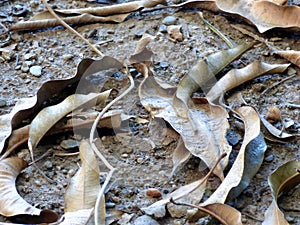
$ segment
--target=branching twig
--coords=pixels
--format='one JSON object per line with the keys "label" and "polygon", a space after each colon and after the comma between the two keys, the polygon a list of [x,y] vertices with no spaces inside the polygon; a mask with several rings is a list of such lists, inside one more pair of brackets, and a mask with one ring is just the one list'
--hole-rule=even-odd
{"label": "branching twig", "polygon": [[277,82],[273,84],[263,91],[260,95],[263,95],[268,91],[274,88],[274,87],[279,85],[292,78],[296,76],[296,74],[294,74],[290,76],[285,78],[280,81]]}
{"label": "branching twig", "polygon": [[95,225],[99,224],[98,216],[100,204],[105,190],[112,176],[116,169],[112,166],[100,152],[96,146],[94,142],[94,136],[96,129],[97,125],[104,114],[111,106],[122,98],[130,92],[134,87],[134,81],[131,75],[129,75],[130,83],[130,87],[126,90],[120,95],[109,103],[98,115],[94,122],[90,132],[90,138],[89,140],[92,148],[97,155],[102,161],[109,170],[110,170],[108,175],[98,194],[98,195],[95,206],[95,215],[94,213],[95,221]]}
{"label": "branching twig", "polygon": [[46,1],[47,0],[42,0],[42,1],[45,5],[47,9],[51,14],[52,15],[67,29],[71,32],[77,36],[85,43],[94,51],[102,57],[104,56],[104,54],[94,46],[86,39],[84,37],[71,27],[59,17],[49,5]]}

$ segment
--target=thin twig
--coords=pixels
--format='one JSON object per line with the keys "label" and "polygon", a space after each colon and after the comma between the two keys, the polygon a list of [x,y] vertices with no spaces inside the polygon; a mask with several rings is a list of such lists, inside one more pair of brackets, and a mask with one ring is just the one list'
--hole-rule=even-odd
{"label": "thin twig", "polygon": [[280,81],[273,84],[263,91],[260,95],[263,95],[268,91],[274,88],[274,87],[279,85],[292,78],[296,76],[296,74],[294,74],[290,76],[285,78]]}
{"label": "thin twig", "polygon": [[94,51],[102,57],[106,56],[99,50],[94,46],[86,39],[84,37],[71,27],[59,17],[49,5],[46,1],[47,0],[42,0],[42,1],[45,5],[47,9],[62,25],[71,32],[77,36],[85,43]]}
{"label": "thin twig", "polygon": [[113,100],[99,113],[92,126],[90,134],[90,139],[89,139],[91,146],[95,153],[102,161],[109,170],[110,170],[108,175],[98,194],[95,206],[95,210],[94,214],[95,220],[95,225],[99,225],[99,220],[98,216],[100,204],[105,190],[112,176],[116,169],[111,165],[101,153],[96,146],[94,142],[94,136],[96,129],[97,125],[104,114],[110,107],[126,95],[134,88],[134,81],[131,75],[127,75],[130,81],[130,85],[128,89],[126,90],[120,95]]}
{"label": "thin twig", "polygon": [[209,28],[210,29],[222,39],[230,48],[234,48],[234,44],[219,30],[215,27],[208,21],[203,17],[203,13],[202,12],[198,12],[198,14],[200,17],[200,18]]}

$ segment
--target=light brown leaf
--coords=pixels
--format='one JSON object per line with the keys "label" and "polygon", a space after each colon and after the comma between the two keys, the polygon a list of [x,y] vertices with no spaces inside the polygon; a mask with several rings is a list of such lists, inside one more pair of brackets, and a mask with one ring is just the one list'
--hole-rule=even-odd
{"label": "light brown leaf", "polygon": [[36,223],[48,223],[55,222],[58,218],[57,214],[49,210],[41,210],[31,205],[27,202],[19,195],[15,186],[15,182],[17,177],[22,170],[26,168],[27,164],[23,159],[16,157],[12,157],[0,161],[0,214],[9,217],[15,217],[22,216],[23,220],[21,221],[25,222],[31,219],[35,219]]}
{"label": "light brown leaf", "polygon": [[282,49],[282,51],[278,51],[275,53],[282,57],[286,59],[294,64],[299,67],[300,67],[300,51],[288,50],[283,51]]}
{"label": "light brown leaf", "polygon": [[[124,21],[127,16],[131,13],[143,8],[150,8],[154,7],[159,4],[165,4],[165,0],[144,0],[140,1],[136,1],[125,3],[99,7],[95,7],[76,9],[56,10],[57,13],[66,23],[71,24],[96,23],[94,22],[120,22]],[[44,11],[34,16],[30,21],[20,22],[10,27],[10,30],[19,30],[36,29],[55,26],[60,25],[60,24],[48,11]]]}
{"label": "light brown leaf", "polygon": [[136,63],[141,62],[150,61],[151,58],[153,54],[153,52],[148,49],[147,46],[150,42],[154,40],[155,37],[149,34],[145,33],[139,41],[138,41],[134,54],[130,56],[129,61],[132,63]]}
{"label": "light brown leaf", "polygon": [[219,98],[221,95],[230,90],[250,80],[262,75],[266,74],[281,73],[285,71],[290,64],[270,64],[258,61],[254,61],[254,62],[241,69],[235,69],[231,70],[216,83],[210,90],[207,94],[206,96],[208,100],[212,102]]}
{"label": "light brown leaf", "polygon": [[290,28],[295,27],[300,28],[300,17],[298,16],[300,13],[300,7],[296,6],[282,6],[277,4],[270,1],[259,1],[237,0],[216,0],[217,7],[224,12],[238,15],[245,18],[254,24],[258,29],[262,33],[273,28]]}
{"label": "light brown leaf", "polygon": [[238,155],[231,168],[224,180],[214,193],[201,205],[203,206],[215,203],[224,203],[230,190],[235,187],[238,186],[241,181],[243,174],[244,169],[245,153],[246,146],[255,138],[259,135],[260,131],[260,121],[259,117],[256,112],[253,108],[248,106],[243,106],[245,107],[238,108],[236,111],[243,120],[245,129],[244,139]]}
{"label": "light brown leaf", "polygon": [[100,93],[91,93],[87,95],[78,94],[74,94],[68,97],[63,101],[59,104],[47,107],[41,110],[38,114],[33,120],[30,125],[29,133],[28,146],[31,153],[35,149],[39,142],[42,138],[47,132],[49,130],[62,118],[66,116],[67,114],[80,107],[95,106],[97,101],[101,101],[104,102],[110,94],[110,90]]}
{"label": "light brown leaf", "polygon": [[[187,149],[194,155],[203,160],[209,168],[212,168],[216,161],[224,152],[229,155],[231,148],[226,139],[226,133],[229,126],[227,119],[228,115],[225,109],[219,106],[211,104],[204,98],[194,99],[193,104],[189,110],[189,118],[179,117],[177,114],[173,105],[174,88],[164,88],[159,85],[152,76],[148,76],[141,84],[139,88],[139,94],[141,102],[143,105],[153,116],[162,118],[168,122],[181,136]],[[228,155],[216,169],[214,173],[223,179],[223,169],[227,165],[228,159]]]}
{"label": "light brown leaf", "polygon": [[271,204],[267,210],[265,214],[265,219],[263,223],[263,225],[287,225],[289,224],[284,217],[284,215],[280,210],[277,204],[277,199],[280,193],[285,190],[289,190],[300,183],[300,162],[298,161],[291,161],[279,167],[269,176],[268,181],[270,187],[272,192],[273,200]]}
{"label": "light brown leaf", "polygon": [[[65,88],[69,85],[74,84],[74,83],[86,79],[80,79],[83,77],[87,77],[93,74],[101,71],[110,70],[119,70],[124,66],[119,61],[111,57],[106,56],[99,60],[87,59],[82,60],[77,67],[77,71],[75,76],[62,80],[52,80],[44,82],[37,92],[36,96],[29,98],[25,98],[18,101],[18,102],[11,112],[8,114],[0,116],[0,153],[2,153],[4,147],[7,139],[11,134],[12,130],[17,128],[21,122],[37,114],[37,111],[44,102],[48,99],[56,95],[60,95]],[[79,90],[74,89],[74,93]]]}
{"label": "light brown leaf", "polygon": [[92,220],[91,219],[91,215],[93,211],[93,208],[89,209],[83,209],[72,212],[68,212],[64,214],[64,219],[62,223],[59,224],[62,225],[84,225],[82,224],[88,225],[92,225],[94,224]]}

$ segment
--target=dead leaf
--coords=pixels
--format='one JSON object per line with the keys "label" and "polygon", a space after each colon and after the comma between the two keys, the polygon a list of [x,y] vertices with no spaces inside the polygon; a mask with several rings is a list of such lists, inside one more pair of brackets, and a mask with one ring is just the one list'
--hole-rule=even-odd
{"label": "dead leaf", "polygon": [[271,106],[268,110],[266,117],[267,121],[271,123],[278,122],[282,122],[282,117],[281,112],[279,108],[275,106]]}
{"label": "dead leaf", "polygon": [[266,74],[281,73],[285,71],[290,64],[270,64],[258,61],[254,61],[254,62],[241,69],[235,69],[231,70],[216,83],[210,90],[207,94],[206,96],[208,100],[212,102],[217,99],[223,94],[228,91],[250,80],[262,75]]}
{"label": "dead leaf", "polygon": [[249,44],[244,44],[236,46],[235,48],[224,50],[219,51],[208,56],[204,59],[197,62],[190,70],[188,74],[183,77],[178,86],[174,100],[174,104],[177,108],[177,112],[180,116],[187,117],[187,113],[185,110],[189,103],[191,99],[191,95],[196,91],[201,88],[206,94],[213,85],[217,82],[216,75],[224,68],[228,65],[234,60],[240,56],[246,51],[250,49],[253,45],[253,43]]}
{"label": "dead leaf", "polygon": [[166,211],[165,209],[165,205],[170,202],[171,198],[173,200],[184,199],[187,201],[192,202],[199,203],[205,190],[206,184],[208,178],[213,172],[213,171],[217,166],[223,157],[225,157],[225,153],[220,157],[219,157],[215,164],[209,172],[204,178],[200,179],[189,184],[181,187],[169,194],[163,199],[147,207],[142,209],[145,213],[149,215],[153,215],[158,218],[165,216]]}
{"label": "dead leaf", "polygon": [[[124,21],[129,14],[143,8],[150,8],[154,7],[159,4],[165,4],[165,0],[143,0],[141,1],[136,1],[125,3],[99,7],[92,7],[88,8],[76,9],[56,10],[55,12],[60,16],[62,20],[69,24],[80,24],[102,22],[120,22]],[[10,30],[28,30],[37,29],[55,26],[60,25],[60,22],[51,15],[47,10],[36,15],[28,21],[22,21],[17,23],[10,27]]]}
{"label": "dead leaf", "polygon": [[59,104],[47,107],[41,110],[38,114],[33,120],[30,125],[29,133],[28,146],[31,153],[35,149],[39,142],[42,138],[47,132],[52,127],[62,118],[74,110],[80,107],[88,106],[95,106],[97,101],[101,101],[104,102],[110,94],[110,90],[100,93],[91,93],[87,95],[75,94],[68,97],[63,101]]}
{"label": "dead leaf", "polygon": [[136,63],[141,62],[150,61],[153,54],[153,52],[148,49],[147,46],[151,41],[153,41],[155,37],[149,34],[145,33],[139,41],[138,42],[135,51],[133,55],[131,55],[129,59],[130,63]]}
{"label": "dead leaf", "polygon": [[[100,190],[100,171],[99,166],[93,151],[88,141],[82,140],[80,147],[80,157],[82,162],[82,166],[77,172],[71,180],[67,188],[65,195],[65,212],[74,212],[85,209],[90,209],[94,207],[96,202],[97,197]],[[104,224],[105,218],[105,201],[103,197],[101,204],[99,208],[101,211],[99,213],[101,224]]]}
{"label": "dead leaf", "polygon": [[90,220],[93,210],[93,208],[89,209],[83,209],[72,212],[68,212],[64,214],[64,219],[62,223],[59,224],[61,225],[81,225],[83,224],[88,225],[92,225],[94,224],[92,220],[91,222],[91,218]]}
{"label": "dead leaf", "polygon": [[179,166],[183,164],[189,159],[191,155],[190,151],[186,148],[181,137],[180,137],[178,141],[177,146],[174,151],[172,155],[173,167],[172,171],[169,177],[170,180],[173,176],[176,170]]}
{"label": "dead leaf", "polygon": [[182,25],[171,25],[167,27],[167,31],[170,36],[173,40],[181,42],[182,40],[183,42],[183,35],[181,31],[181,29]]}
{"label": "dead leaf", "polygon": [[259,117],[256,112],[253,108],[248,106],[244,106],[235,110],[242,119],[244,123],[245,129],[244,139],[241,147],[239,151],[238,155],[233,164],[230,170],[224,180],[214,193],[201,205],[203,206],[215,203],[224,203],[231,189],[239,185],[242,179],[243,174],[245,167],[244,165],[245,161],[245,150],[247,145],[260,134],[260,121]]}
{"label": "dead leaf", "polygon": [[[20,99],[10,113],[5,115],[0,116],[0,153],[2,153],[4,147],[7,139],[11,134],[12,130],[17,128],[21,122],[37,114],[37,111],[44,102],[51,97],[59,95],[66,87],[79,81],[83,77],[87,77],[98,72],[112,69],[117,70],[121,69],[124,66],[119,61],[111,57],[106,56],[99,60],[87,59],[83,59],[78,65],[76,75],[70,78],[62,80],[51,80],[44,83],[42,85],[37,92],[36,96],[29,98]],[[74,89],[74,93],[79,90]]]}
{"label": "dead leaf", "polygon": [[300,51],[288,50],[283,50],[281,51],[276,51],[276,55],[277,54],[282,57],[293,63],[295,65],[299,67],[300,67]]}
{"label": "dead leaf", "polygon": [[[226,139],[226,133],[229,126],[227,119],[228,115],[225,109],[219,106],[211,104],[204,98],[193,99],[193,104],[189,110],[189,118],[179,117],[175,111],[173,103],[173,97],[176,89],[172,88],[164,88],[159,85],[152,76],[148,76],[141,84],[139,88],[139,94],[141,102],[146,109],[155,117],[162,118],[168,122],[181,136],[187,149],[194,155],[204,161],[210,169],[223,152],[229,155],[231,148]],[[227,165],[228,157],[227,156],[217,167],[213,172],[223,180],[223,169]]]}
{"label": "dead leaf", "polygon": [[268,182],[272,192],[273,201],[265,213],[265,219],[262,225],[287,225],[289,224],[284,217],[284,214],[280,210],[277,204],[277,199],[280,193],[285,190],[289,190],[296,186],[300,183],[300,161],[291,161],[277,168],[268,178]]}
{"label": "dead leaf", "polygon": [[4,216],[12,218],[12,219],[22,223],[25,223],[29,221],[36,221],[33,223],[48,223],[55,222],[58,218],[57,214],[49,210],[41,210],[31,205],[27,202],[19,195],[15,186],[15,182],[17,177],[22,170],[27,167],[27,163],[23,159],[16,157],[12,157],[0,161],[0,214]]}

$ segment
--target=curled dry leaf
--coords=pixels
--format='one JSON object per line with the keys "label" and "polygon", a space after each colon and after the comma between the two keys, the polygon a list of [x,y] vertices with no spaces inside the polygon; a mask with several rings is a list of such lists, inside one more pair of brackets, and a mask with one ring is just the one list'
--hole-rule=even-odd
{"label": "curled dry leaf", "polygon": [[[56,10],[56,12],[66,23],[71,24],[96,23],[94,22],[120,22],[124,21],[129,14],[143,8],[150,8],[154,7],[159,4],[165,4],[165,0],[144,0],[140,1],[136,1],[108,6],[100,7],[83,8],[79,9],[60,10]],[[52,16],[47,10],[36,15],[28,21],[22,21],[10,27],[10,30],[20,30],[37,29],[55,26],[60,25],[59,21]]]}
{"label": "curled dry leaf", "polygon": [[234,69],[230,71],[217,82],[210,90],[207,94],[206,96],[208,100],[212,101],[212,102],[217,99],[223,94],[228,91],[250,80],[262,75],[266,74],[281,73],[285,71],[288,68],[289,64],[270,64],[258,61],[254,61],[254,62],[241,69]]}
{"label": "curled dry leaf", "polygon": [[245,167],[245,150],[247,145],[260,134],[260,122],[259,117],[256,112],[253,108],[248,106],[245,106],[235,110],[242,119],[244,123],[245,129],[244,139],[242,145],[236,158],[230,170],[224,180],[214,193],[202,204],[203,206],[215,203],[224,203],[231,189],[238,186],[242,179]]}
{"label": "curled dry leaf", "polygon": [[236,59],[253,46],[253,42],[249,44],[243,44],[231,49],[219,51],[208,56],[205,59],[201,60],[191,68],[188,74],[184,76],[180,82],[176,91],[176,95],[173,100],[175,105],[177,109],[177,112],[180,116],[187,117],[186,107],[189,103],[191,99],[191,95],[196,91],[201,88],[206,94],[212,86],[217,82],[216,75],[224,68]]}
{"label": "curled dry leaf", "polygon": [[276,169],[268,178],[268,182],[272,192],[273,200],[271,204],[267,210],[265,214],[265,219],[263,223],[261,224],[266,225],[287,225],[289,224],[284,217],[284,215],[280,210],[277,204],[277,199],[280,193],[285,190],[289,190],[294,187],[298,185],[300,182],[300,162],[298,161],[290,161]]}
{"label": "curled dry leaf", "polygon": [[41,210],[31,205],[27,202],[19,195],[15,186],[15,182],[17,177],[22,170],[26,168],[27,164],[23,159],[16,157],[12,157],[0,161],[0,214],[5,216],[10,217],[19,222],[27,222],[30,220],[36,223],[49,223],[57,221],[58,215],[50,210]]}
{"label": "curled dry leaf", "polygon": [[[85,209],[90,209],[94,207],[96,202],[97,197],[100,190],[100,169],[92,148],[87,140],[82,140],[79,148],[80,150],[80,155],[82,166],[77,172],[71,180],[66,191],[65,196],[65,213],[74,212]],[[99,210],[102,212],[99,212],[101,224],[105,224],[102,222],[105,221],[105,201],[103,197]]]}
{"label": "curled dry leaf", "polygon": [[93,225],[94,223],[90,220],[93,210],[93,208],[89,209],[85,209],[79,210],[72,212],[68,212],[64,214],[64,218],[63,222],[60,223],[60,225],[80,225],[84,224],[89,225]]}
{"label": "curled dry leaf", "polygon": [[[162,118],[168,122],[181,136],[187,149],[195,156],[203,160],[209,168],[212,168],[222,153],[226,153],[229,155],[231,148],[226,139],[226,133],[229,126],[227,119],[228,115],[225,109],[219,106],[211,104],[204,98],[194,99],[193,105],[189,109],[189,118],[179,117],[176,112],[173,103],[173,97],[176,89],[172,88],[164,88],[158,84],[152,76],[148,76],[141,84],[139,88],[139,94],[141,102],[146,109],[155,117]],[[224,178],[223,173],[223,169],[227,165],[228,159],[228,155],[215,170],[214,173],[222,179]]]}
{"label": "curled dry leaf", "polygon": [[282,57],[286,59],[294,64],[299,67],[300,67],[300,51],[288,50],[283,51],[282,49],[282,51],[278,51],[275,53]]}
{"label": "curled dry leaf", "polygon": [[141,62],[150,61],[151,58],[153,54],[153,52],[148,49],[147,46],[150,42],[154,40],[155,37],[149,34],[145,33],[139,41],[138,41],[134,54],[130,56],[129,61],[132,63],[136,63]]}
{"label": "curled dry leaf", "polygon": [[[60,94],[66,87],[79,81],[83,77],[87,77],[98,72],[108,70],[120,70],[124,65],[117,60],[108,56],[106,56],[99,60],[95,60],[87,58],[82,60],[78,65],[76,75],[70,78],[65,79],[61,80],[54,80],[46,81],[38,90],[36,95],[30,98],[25,98],[20,100],[9,114],[4,115],[0,116],[0,153],[2,153],[4,147],[7,139],[11,134],[12,130],[17,128],[23,120],[25,120],[32,116],[36,115],[37,111],[44,102],[48,99],[52,97]],[[73,92],[77,91],[75,87]]]}
{"label": "curled dry leaf", "polygon": [[100,93],[91,93],[87,95],[78,94],[74,94],[68,97],[63,101],[59,104],[47,107],[41,110],[38,114],[33,120],[30,125],[29,134],[28,144],[30,151],[33,151],[39,142],[42,138],[47,132],[49,130],[62,118],[66,116],[67,114],[80,107],[88,106],[95,106],[97,101],[104,102],[110,94],[110,90],[104,92]]}

